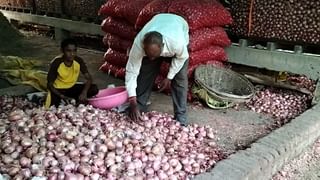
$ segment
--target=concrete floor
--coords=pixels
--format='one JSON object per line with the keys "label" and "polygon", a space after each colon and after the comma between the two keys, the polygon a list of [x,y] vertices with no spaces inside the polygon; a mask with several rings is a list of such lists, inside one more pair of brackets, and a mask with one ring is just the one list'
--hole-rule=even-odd
{"label": "concrete floor", "polygon": [[[209,125],[214,128],[217,133],[217,137],[218,145],[228,154],[230,154],[249,145],[253,142],[269,133],[268,127],[273,124],[273,119],[242,108],[239,110],[232,109],[224,110],[213,110],[189,104],[188,106],[189,110],[189,121],[192,123],[197,123],[203,125]],[[9,47],[6,49],[0,49],[0,55],[13,55],[35,59],[43,62],[42,70],[46,70],[48,68],[48,64],[55,56],[59,54],[59,45],[54,40],[31,33],[24,32],[26,38],[22,46],[18,48],[14,47]],[[123,81],[109,76],[102,72],[98,71],[99,66],[103,63],[103,56],[104,52],[100,52],[92,50],[83,49],[79,48],[78,55],[82,57],[86,62],[93,77],[94,77],[94,81],[100,89],[107,87],[108,84],[123,85]],[[156,93],[153,93],[151,98],[152,104],[150,109],[158,111],[172,113],[172,105],[171,98],[167,95]],[[5,44],[0,44],[2,46]]]}

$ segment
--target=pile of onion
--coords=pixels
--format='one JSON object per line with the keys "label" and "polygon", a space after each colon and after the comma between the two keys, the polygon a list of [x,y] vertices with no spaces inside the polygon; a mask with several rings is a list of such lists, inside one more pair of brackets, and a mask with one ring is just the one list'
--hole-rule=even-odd
{"label": "pile of onion", "polygon": [[308,90],[311,92],[314,92],[316,88],[316,82],[314,80],[310,79],[306,76],[296,75],[292,75],[288,77],[288,81],[292,84],[298,87],[307,89]]}
{"label": "pile of onion", "polygon": [[298,116],[309,108],[310,103],[309,102],[311,97],[302,93],[289,90],[269,88],[264,88],[256,92],[256,96],[250,100],[246,105],[252,110],[259,113],[264,113],[269,115],[276,119],[276,124],[282,125],[292,119]]}
{"label": "pile of onion", "polygon": [[82,106],[76,107],[69,105],[47,110],[40,108],[27,108],[23,105],[28,103],[20,99],[16,100],[21,104],[21,108],[13,108],[11,97],[1,97],[0,107],[8,110],[1,112],[0,129],[0,174],[16,179],[28,179],[35,176],[40,177],[46,177],[50,180],[67,180],[130,179],[155,179],[189,179],[195,175],[211,169],[216,163],[224,157],[224,153],[217,147],[214,130],[210,127],[203,127],[195,124],[187,127],[180,126],[170,115],[156,112],[151,112],[143,115],[143,121],[141,125],[128,121],[127,117],[116,112],[96,109],[91,106]]}

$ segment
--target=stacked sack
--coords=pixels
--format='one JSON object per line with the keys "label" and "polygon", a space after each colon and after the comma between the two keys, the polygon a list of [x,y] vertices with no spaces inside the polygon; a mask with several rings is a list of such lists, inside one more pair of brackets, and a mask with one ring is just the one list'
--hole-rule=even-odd
{"label": "stacked sack", "polygon": [[106,17],[102,23],[102,30],[107,33],[103,39],[104,44],[109,48],[104,56],[105,63],[100,67],[101,70],[119,78],[124,78],[125,74],[125,68],[128,58],[128,52],[132,45],[137,32],[135,28],[135,24],[138,16],[140,12],[151,0],[108,0],[107,3],[102,6],[99,12],[101,16],[102,15]]}
{"label": "stacked sack", "polygon": [[[223,28],[223,26],[231,24],[232,20],[230,13],[216,0],[151,0],[127,0],[123,1],[109,0],[101,9],[101,13],[110,16],[102,23],[102,28],[107,34],[104,39],[105,44],[112,48],[106,53],[105,58],[106,62],[102,68],[102,70],[112,73],[112,67],[125,65],[127,61],[127,54],[126,50],[131,46],[135,35],[156,14],[163,13],[170,13],[180,15],[188,22],[190,31],[189,32],[190,36],[189,53],[190,57],[189,61],[188,74],[191,83],[194,69],[201,64],[216,64],[223,67],[223,62],[227,60],[227,56],[224,50],[225,47],[229,46],[231,42]],[[166,63],[163,63],[158,77],[154,87],[158,87],[159,83],[167,76],[170,64]],[[125,14],[131,13],[130,16],[120,15],[122,10],[126,9]],[[113,14],[118,14],[116,18],[110,17]],[[114,25],[117,21],[118,26],[111,26],[110,24]],[[124,6],[129,7],[128,11]],[[125,17],[127,21],[123,21]],[[120,26],[120,21],[122,26]]]}
{"label": "stacked sack", "polygon": [[[195,68],[201,64],[215,64],[223,67],[223,62],[227,60],[227,56],[224,50],[225,47],[229,46],[231,42],[223,28],[223,26],[231,24],[232,20],[230,13],[217,1],[213,0],[196,0],[198,1],[190,0],[154,0],[143,8],[139,15],[135,26],[137,30],[141,29],[154,15],[161,13],[171,13],[179,15],[185,18],[189,25],[189,33],[190,37],[189,52],[190,58],[189,60],[188,75],[192,83],[192,75]],[[161,68],[160,74],[156,81],[156,87],[167,75],[170,64],[164,63]]]}

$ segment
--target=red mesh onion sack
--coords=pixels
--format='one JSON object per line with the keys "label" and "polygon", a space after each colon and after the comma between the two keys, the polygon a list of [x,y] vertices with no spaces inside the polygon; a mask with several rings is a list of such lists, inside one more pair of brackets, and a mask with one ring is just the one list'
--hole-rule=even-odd
{"label": "red mesh onion sack", "polygon": [[126,67],[127,62],[128,58],[126,54],[127,53],[122,53],[114,50],[110,48],[109,48],[107,52],[104,55],[104,60],[110,64],[115,65],[119,67]]}
{"label": "red mesh onion sack", "polygon": [[124,20],[115,18],[109,16],[102,22],[101,27],[102,25],[102,30],[107,33],[111,33],[121,37],[122,38],[130,40],[133,40],[137,34],[134,28],[134,27]]}
{"label": "red mesh onion sack", "polygon": [[114,65],[110,64],[106,62],[98,69],[113,76],[117,78],[124,79],[125,77],[125,68],[118,67]]}
{"label": "red mesh onion sack", "polygon": [[99,15],[107,16],[118,17],[122,17],[122,14],[121,14],[124,10],[124,9],[129,2],[133,0],[109,0],[103,5],[102,5],[99,11]]}
{"label": "red mesh onion sack", "polygon": [[129,22],[133,25],[135,25],[137,19],[140,12],[144,7],[146,5],[153,0],[109,0],[106,4],[101,7],[100,12],[101,15],[117,17],[126,19]]}
{"label": "red mesh onion sack", "polygon": [[192,30],[201,29],[199,28],[207,27],[222,26],[227,25],[232,23],[232,18],[230,13],[224,8],[222,4],[215,0],[176,0],[171,3],[171,5],[168,10],[169,13],[173,13],[181,16],[185,18],[189,25],[189,28]]}
{"label": "red mesh onion sack", "polygon": [[[213,64],[219,67],[224,67],[224,66],[223,62],[211,59],[208,59],[210,60],[200,62],[199,64],[193,64],[191,65],[189,60],[188,71],[188,78],[193,78],[193,73],[196,67],[197,67],[202,64]],[[166,77],[167,77],[167,75],[169,71],[170,65],[172,64],[168,63],[162,63],[161,67],[160,68],[160,75]]]}
{"label": "red mesh onion sack", "polygon": [[188,53],[190,57],[189,62],[189,66],[196,65],[210,60],[221,61],[226,61],[227,59],[227,55],[222,47],[216,46],[210,46],[210,47],[197,51]]}
{"label": "red mesh onion sack", "polygon": [[158,14],[163,13],[167,13],[172,1],[173,0],[153,0],[153,1],[147,4],[141,11],[138,16],[135,26],[136,29],[142,29],[145,24],[152,19],[152,17]]}
{"label": "red mesh onion sack", "polygon": [[232,44],[227,34],[223,28],[221,27],[214,27],[212,28],[205,28],[197,30],[194,31],[190,33],[190,39],[189,50],[192,51],[197,51],[201,49],[203,49],[211,45],[215,45],[223,47],[226,47]]}
{"label": "red mesh onion sack", "polygon": [[132,1],[126,5],[125,11],[123,13],[123,18],[127,19],[128,21],[134,25],[135,25],[138,17],[141,11],[148,3],[152,2],[152,0],[134,0]]}
{"label": "red mesh onion sack", "polygon": [[168,74],[171,63],[162,63],[160,69],[160,74],[165,77],[167,77],[167,73]]}
{"label": "red mesh onion sack", "polygon": [[127,50],[130,49],[133,43],[134,42],[121,38],[118,36],[114,34],[108,33],[107,32],[103,39],[103,43],[108,47],[114,50],[118,51],[122,53],[127,53]]}

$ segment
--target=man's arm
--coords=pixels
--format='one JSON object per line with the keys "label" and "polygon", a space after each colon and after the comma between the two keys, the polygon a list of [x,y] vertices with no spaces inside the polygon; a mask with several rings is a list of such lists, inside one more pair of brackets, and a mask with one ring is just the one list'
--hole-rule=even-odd
{"label": "man's arm", "polygon": [[89,89],[92,84],[92,80],[93,81],[91,76],[90,73],[85,73],[84,76],[86,80],[84,88],[82,92],[82,93],[87,95],[87,93]]}
{"label": "man's arm", "polygon": [[[175,52],[176,56],[172,59],[171,65],[167,76],[167,79],[172,80],[175,76],[181,69],[186,61],[189,57],[189,55],[187,45],[182,45],[179,47],[175,48],[176,54]],[[173,46],[172,44],[171,46]]]}
{"label": "man's arm", "polygon": [[136,97],[137,79],[141,67],[142,61],[144,54],[143,50],[140,43],[136,41],[135,41],[131,49],[129,54],[129,58],[126,67],[126,71],[125,80],[126,88],[128,92],[129,97]]}
{"label": "man's arm", "polygon": [[86,81],[84,85],[84,87],[79,97],[79,100],[82,101],[86,101],[87,97],[87,94],[92,84],[93,80],[92,81],[92,76],[91,76],[85,63],[83,59],[79,57],[77,57],[77,60],[80,65],[80,70],[83,75],[84,75]]}
{"label": "man's arm", "polygon": [[128,62],[126,66],[126,73],[125,80],[126,88],[128,92],[130,105],[130,110],[129,115],[130,119],[137,122],[140,118],[140,111],[139,111],[136,97],[137,79],[141,67],[142,61],[144,54],[144,52],[141,46],[141,41],[137,37],[130,51],[129,56]]}

